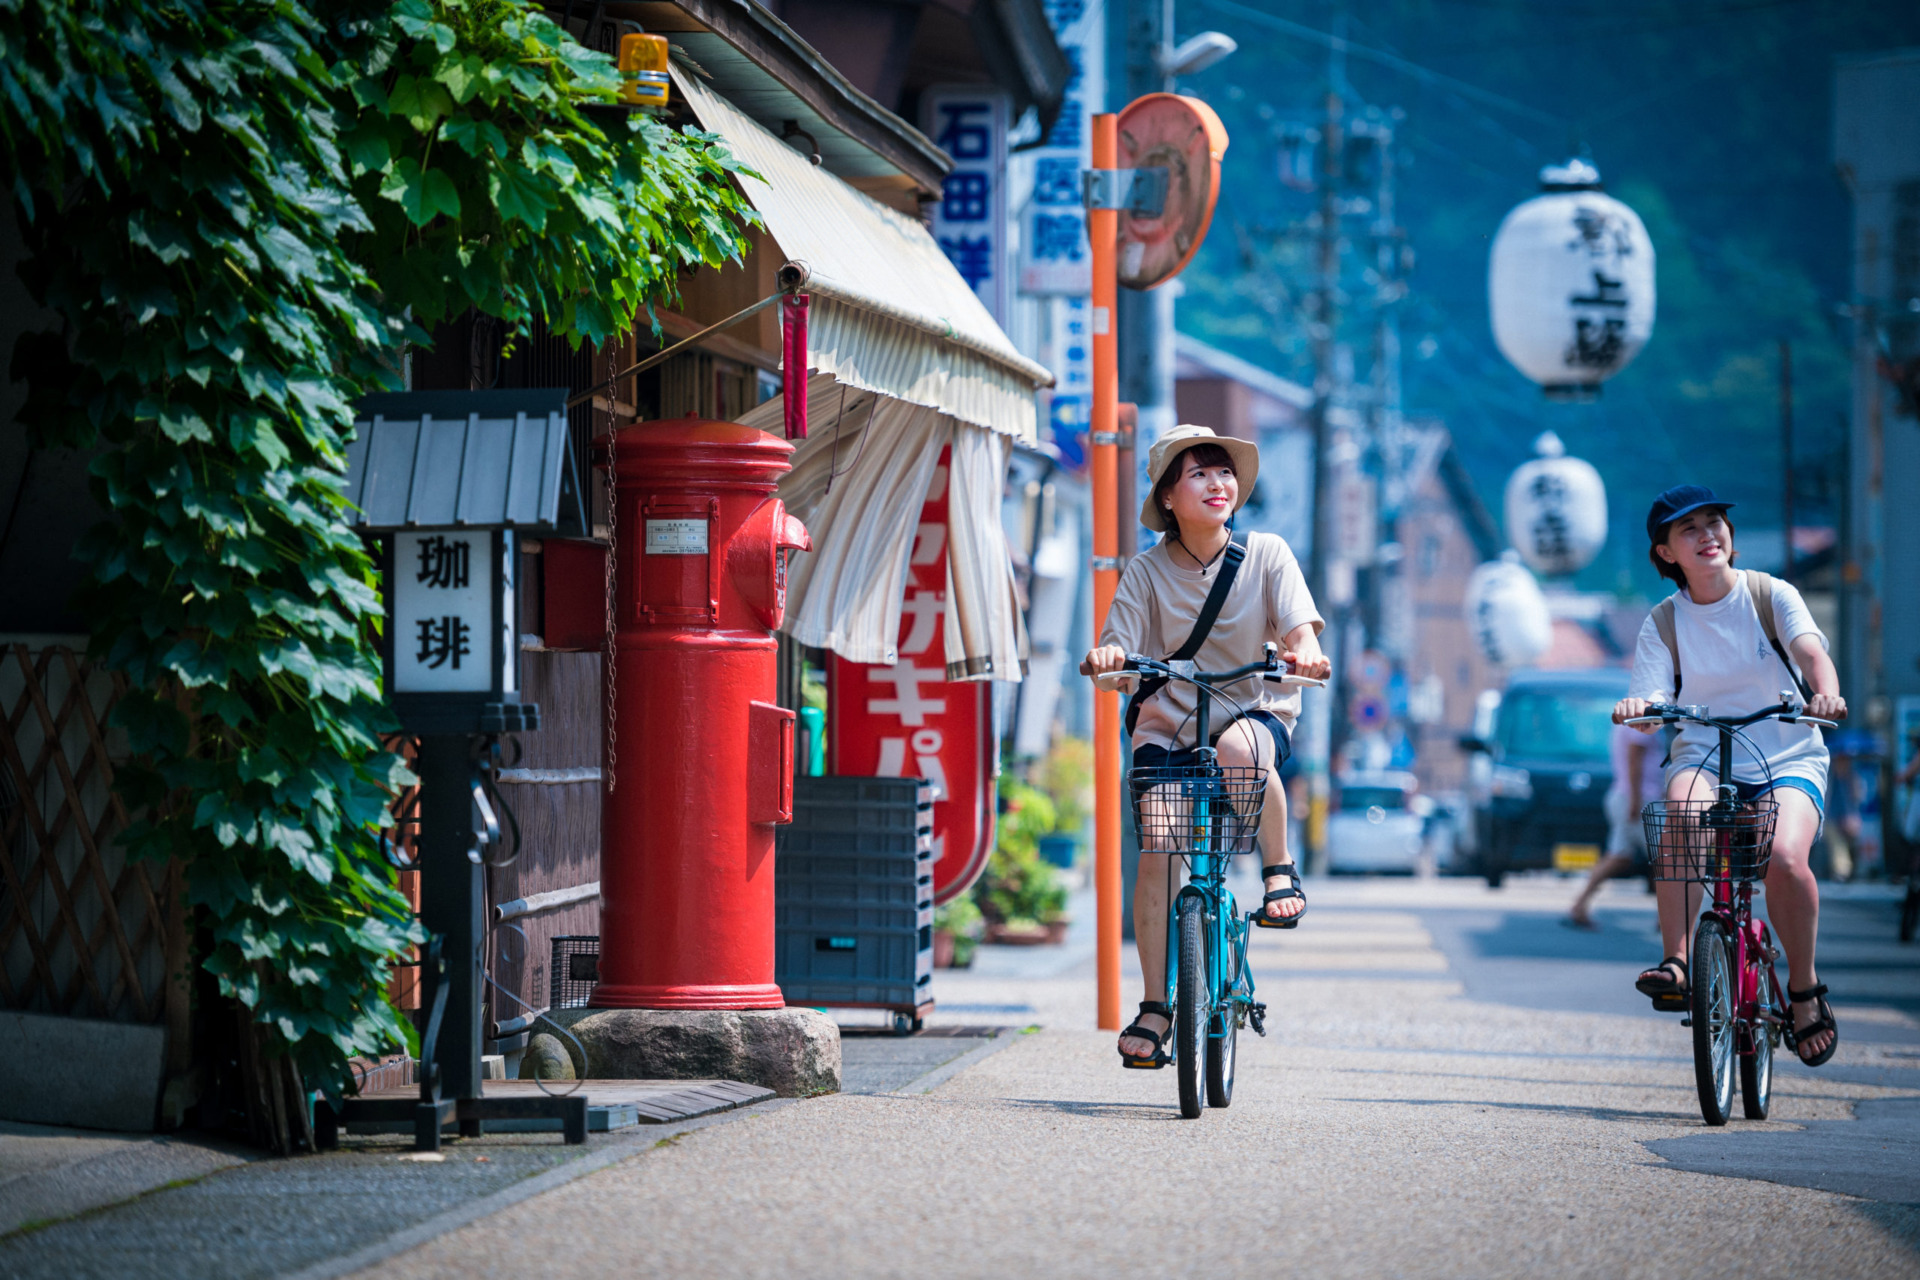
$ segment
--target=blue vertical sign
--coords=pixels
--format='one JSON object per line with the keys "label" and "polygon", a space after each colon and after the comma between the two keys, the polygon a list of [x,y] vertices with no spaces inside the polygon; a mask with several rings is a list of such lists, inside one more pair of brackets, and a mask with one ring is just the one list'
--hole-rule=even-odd
{"label": "blue vertical sign", "polygon": [[928,136],[954,159],[954,169],[944,178],[942,198],[932,206],[932,231],[937,243],[998,323],[1006,324],[1008,295],[1007,130],[1008,104],[1005,95],[986,86],[945,86],[928,89],[922,96],[923,127]]}
{"label": "blue vertical sign", "polygon": [[1081,197],[1081,172],[1091,164],[1091,115],[1105,109],[1106,0],[1045,0],[1048,17],[1073,70],[1060,111],[1040,146],[1020,155],[1019,189],[1026,194],[1020,210],[1019,286],[1022,294],[1052,296],[1047,362],[1056,374],[1056,385],[1046,399],[1047,433],[1067,466],[1083,470],[1087,460],[1086,434],[1091,415],[1091,258]]}

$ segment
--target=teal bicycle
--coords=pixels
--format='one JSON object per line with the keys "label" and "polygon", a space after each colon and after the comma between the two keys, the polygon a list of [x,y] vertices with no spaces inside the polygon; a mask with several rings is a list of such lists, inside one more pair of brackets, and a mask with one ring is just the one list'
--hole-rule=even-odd
{"label": "teal bicycle", "polygon": [[1237,1032],[1245,1025],[1264,1037],[1265,1005],[1257,1001],[1246,954],[1252,913],[1242,915],[1225,881],[1232,855],[1255,853],[1266,788],[1265,769],[1221,766],[1209,734],[1211,702],[1215,696],[1234,702],[1224,687],[1255,676],[1284,685],[1324,687],[1325,682],[1285,671],[1276,646],[1268,642],[1262,661],[1224,672],[1199,672],[1194,662],[1129,655],[1121,670],[1094,677],[1100,687],[1119,688],[1142,675],[1185,681],[1196,688],[1195,741],[1202,745],[1180,755],[1191,762],[1131,769],[1128,780],[1136,829],[1142,853],[1164,853],[1182,860],[1189,878],[1169,905],[1165,1013],[1173,1022],[1169,1062],[1177,1068],[1181,1116],[1198,1119],[1205,1106],[1224,1108],[1231,1104],[1235,1077]]}

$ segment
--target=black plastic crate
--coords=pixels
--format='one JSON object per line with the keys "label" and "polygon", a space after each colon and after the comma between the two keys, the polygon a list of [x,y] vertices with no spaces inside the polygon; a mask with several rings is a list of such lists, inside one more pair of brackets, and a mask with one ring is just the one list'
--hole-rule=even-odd
{"label": "black plastic crate", "polygon": [[598,935],[569,935],[553,937],[551,962],[548,974],[549,1004],[550,1009],[578,1008],[587,1006],[594,986],[598,980],[598,953],[600,940]]}
{"label": "black plastic crate", "polygon": [[932,978],[932,908],[916,911],[910,926],[864,927],[846,925],[842,911],[822,911],[814,919],[795,919],[804,914],[790,908],[777,936],[776,966],[779,984],[788,1003],[799,1005],[871,1005],[911,1009],[926,1002]]}
{"label": "black plastic crate", "polygon": [[776,862],[776,978],[791,1004],[862,1005],[913,1009],[925,1004],[932,973],[932,897],[931,786],[919,779],[841,777],[796,779],[794,823],[779,829]]}

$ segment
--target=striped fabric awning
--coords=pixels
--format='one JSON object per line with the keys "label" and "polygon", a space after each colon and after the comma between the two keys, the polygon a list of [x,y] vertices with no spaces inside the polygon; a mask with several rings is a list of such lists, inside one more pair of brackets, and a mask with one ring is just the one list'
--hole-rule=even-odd
{"label": "striped fabric awning", "polygon": [[[943,448],[950,444],[947,605],[944,616],[948,679],[1020,680],[1027,655],[1024,622],[1016,596],[1008,548],[999,516],[1010,438],[914,403],[839,383],[831,374],[816,374],[809,382],[810,437],[798,446],[778,496],[811,533],[815,549],[795,554],[788,578],[788,609],[781,629],[806,645],[832,650],[852,662],[894,664],[909,563],[919,518]],[[740,417],[745,424],[777,432],[783,419],[778,397]]]}
{"label": "striped fabric awning", "polygon": [[677,87],[703,125],[723,138],[738,160],[761,177],[741,176],[742,189],[786,259],[803,262],[810,271],[809,370],[1025,442],[1036,439],[1035,389],[1053,384],[1049,370],[1019,353],[920,221],[877,202],[819,167],[676,64],[670,69]]}

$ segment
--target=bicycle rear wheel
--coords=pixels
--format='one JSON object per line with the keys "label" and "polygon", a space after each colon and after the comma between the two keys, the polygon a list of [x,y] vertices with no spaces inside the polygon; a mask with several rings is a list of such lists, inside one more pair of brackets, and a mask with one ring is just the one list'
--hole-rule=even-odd
{"label": "bicycle rear wheel", "polygon": [[1210,1012],[1207,983],[1202,904],[1196,897],[1181,897],[1177,906],[1176,1054],[1181,1116],[1188,1119],[1199,1118],[1203,1109],[1201,1080],[1207,1057],[1207,1028]]}
{"label": "bicycle rear wheel", "polygon": [[1227,1108],[1231,1103],[1235,1075],[1237,1034],[1240,1010],[1233,997],[1239,983],[1237,949],[1230,935],[1218,959],[1222,970],[1212,988],[1222,993],[1219,1014],[1225,1030],[1220,1036],[1209,1036],[1206,1081],[1208,1106],[1215,1108]]}
{"label": "bicycle rear wheel", "polygon": [[1730,954],[1730,940],[1720,920],[1707,916],[1701,918],[1695,932],[1690,963],[1691,991],[1691,1015],[1696,1083],[1703,1117],[1709,1126],[1724,1126],[1730,1118],[1733,1098],[1735,1050],[1734,985]]}
{"label": "bicycle rear wheel", "polygon": [[1763,1016],[1768,1013],[1782,1014],[1784,1003],[1775,989],[1773,975],[1763,958],[1755,957],[1760,969],[1757,986],[1759,1010],[1749,1031],[1752,1042],[1752,1053],[1739,1059],[1743,1115],[1748,1119],[1765,1120],[1769,1115],[1774,1050],[1777,1028]]}

